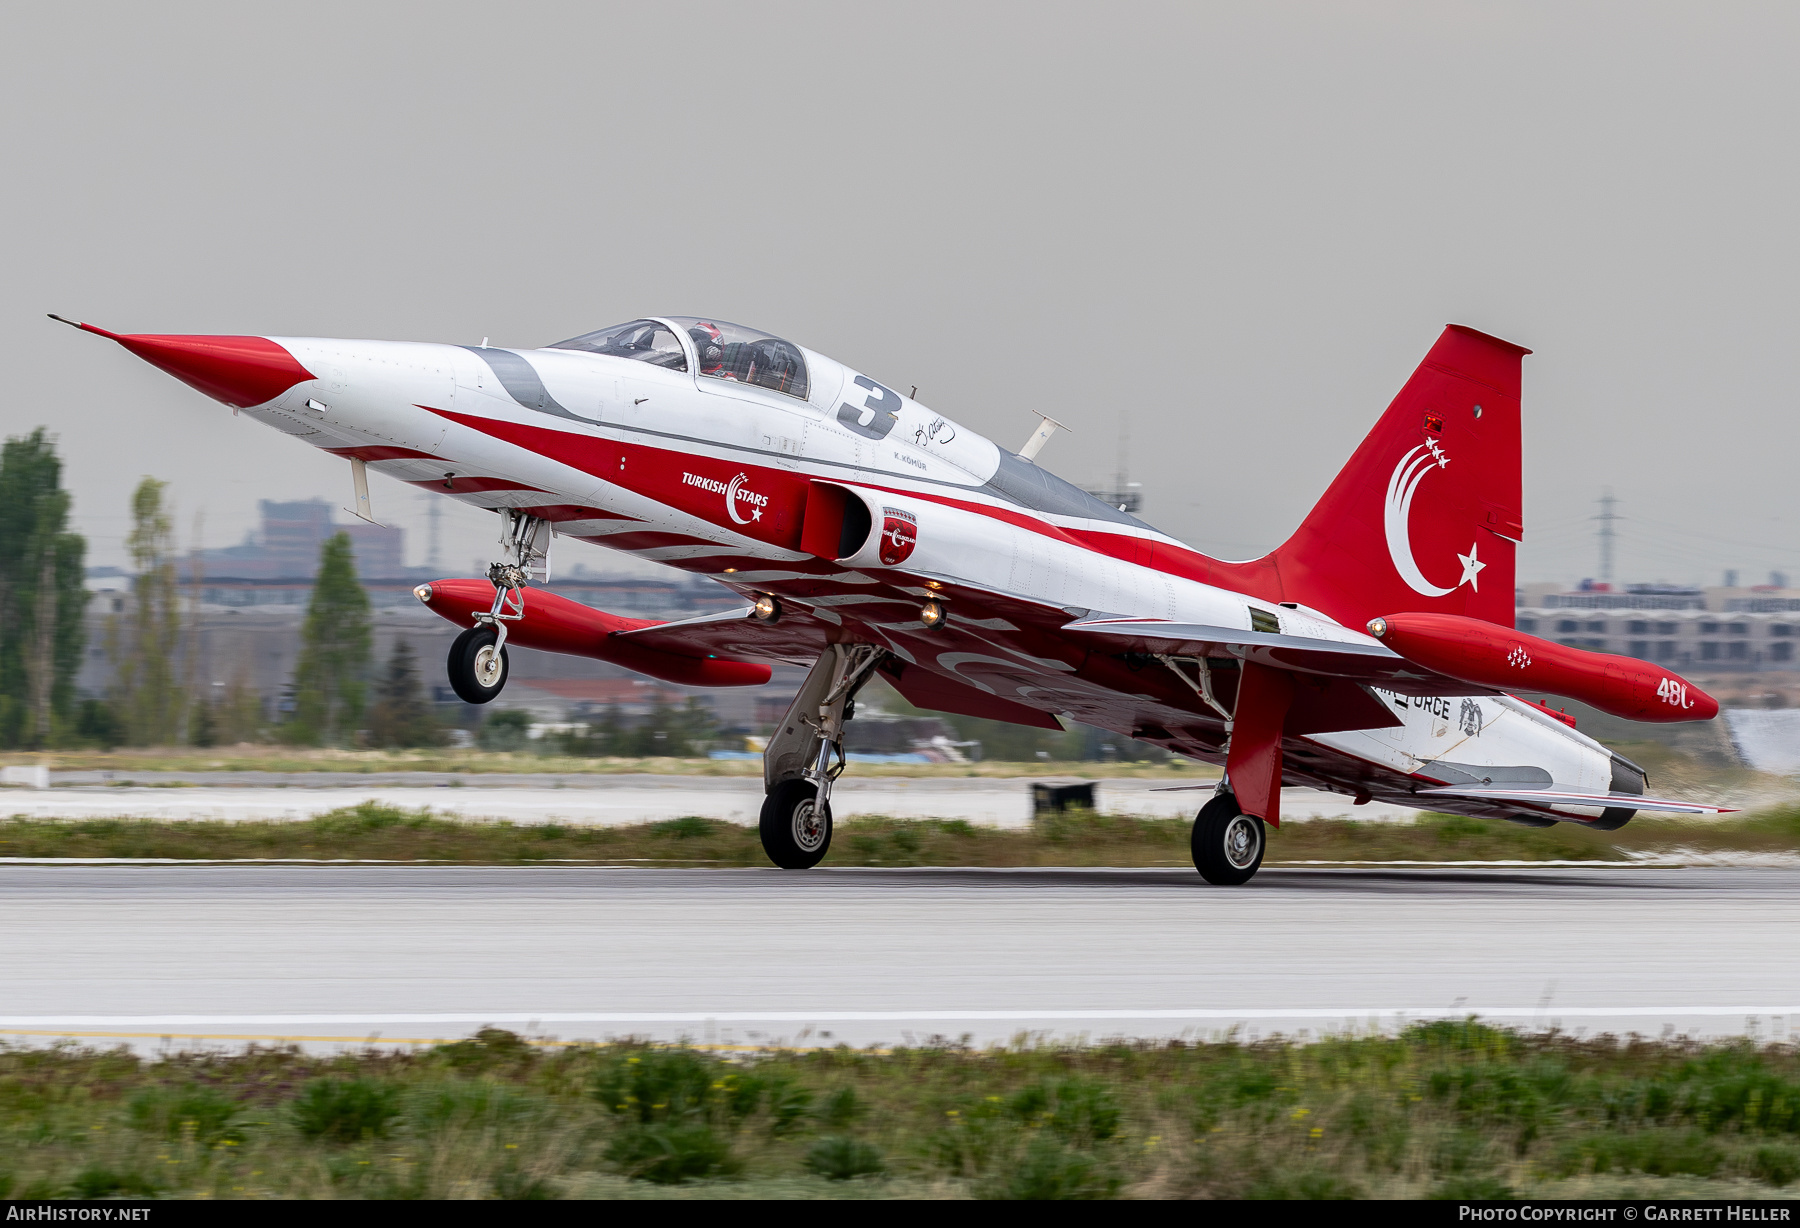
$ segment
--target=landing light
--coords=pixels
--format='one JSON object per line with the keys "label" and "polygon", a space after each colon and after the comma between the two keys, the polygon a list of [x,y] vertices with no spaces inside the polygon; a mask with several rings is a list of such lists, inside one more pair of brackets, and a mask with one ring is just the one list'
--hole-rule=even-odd
{"label": "landing light", "polygon": [[429,584],[420,584],[413,589],[413,594],[420,602],[428,605],[431,601],[433,596],[433,590]]}
{"label": "landing light", "polygon": [[920,620],[927,629],[935,629],[943,625],[947,619],[947,610],[943,604],[935,600],[926,601],[921,607],[919,615]]}
{"label": "landing light", "polygon": [[781,608],[779,601],[771,595],[765,594],[759,594],[753,601],[751,609],[751,617],[766,623],[774,623],[780,618]]}
{"label": "landing light", "polygon": [[1388,629],[1386,619],[1378,617],[1369,621],[1367,627],[1368,633],[1377,638],[1384,638]]}

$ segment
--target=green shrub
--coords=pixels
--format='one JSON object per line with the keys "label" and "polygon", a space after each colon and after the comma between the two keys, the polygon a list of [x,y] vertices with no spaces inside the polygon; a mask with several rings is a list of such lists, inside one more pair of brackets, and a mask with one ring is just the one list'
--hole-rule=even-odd
{"label": "green shrub", "polygon": [[317,817],[310,822],[315,835],[320,839],[349,838],[431,821],[424,813],[412,814],[394,807],[368,800],[353,807],[340,808]]}
{"label": "green shrub", "polygon": [[1712,1132],[1731,1126],[1773,1132],[1800,1132],[1800,1083],[1791,1082],[1768,1068],[1762,1055],[1743,1048],[1727,1048],[1684,1064],[1674,1075],[1675,1101],[1681,1114]]}
{"label": "green shrub", "polygon": [[786,1074],[765,1075],[753,1072],[738,1079],[738,1089],[733,1097],[732,1116],[737,1120],[749,1115],[761,1106],[767,1114],[770,1132],[777,1137],[788,1134],[801,1125],[810,1112],[813,1094]]}
{"label": "green shrub", "polygon": [[93,1165],[80,1170],[70,1183],[69,1190],[74,1197],[90,1200],[119,1195],[133,1195],[148,1196],[156,1194],[159,1188],[150,1178],[131,1170],[118,1171],[102,1165]]}
{"label": "green shrub", "polygon": [[613,1056],[593,1077],[590,1090],[596,1099],[613,1113],[646,1124],[704,1116],[713,1098],[712,1087],[721,1063],[687,1049],[646,1049]]}
{"label": "green shrub", "polygon": [[1087,1080],[1071,1079],[1053,1083],[1047,1080],[1024,1088],[1009,1099],[1007,1107],[1015,1118],[1030,1126],[1046,1126],[1064,1138],[1079,1143],[1092,1143],[1109,1139],[1117,1133],[1121,1112],[1112,1095],[1099,1083]]}
{"label": "green shrub", "polygon": [[1785,1186],[1800,1176],[1800,1153],[1793,1148],[1781,1146],[1764,1146],[1756,1149],[1750,1158],[1749,1172],[1757,1179],[1776,1186]]}
{"label": "green shrub", "polygon": [[1564,1176],[1582,1173],[1637,1172],[1652,1176],[1690,1175],[1712,1177],[1723,1164],[1724,1154],[1718,1143],[1699,1130],[1652,1129],[1633,1132],[1596,1134],[1573,1140],[1558,1150],[1554,1169]]}
{"label": "green shrub", "polygon": [[842,1135],[822,1138],[810,1148],[804,1160],[804,1165],[809,1171],[832,1180],[845,1180],[861,1176],[876,1174],[885,1171],[885,1161],[880,1149],[861,1141]]}
{"label": "green shrub", "polygon": [[242,1132],[232,1128],[232,1122],[239,1109],[238,1103],[215,1089],[190,1085],[182,1088],[149,1088],[139,1092],[129,1100],[127,1115],[133,1128],[149,1134],[174,1137],[189,1133],[201,1143],[212,1144],[228,1137],[241,1142]]}
{"label": "green shrub", "polygon": [[1407,1046],[1433,1053],[1467,1054],[1481,1053],[1496,1057],[1512,1052],[1516,1039],[1512,1032],[1476,1021],[1473,1017],[1459,1020],[1437,1020],[1411,1025],[1401,1033],[1400,1041]]}
{"label": "green shrub", "polygon": [[414,1132],[425,1135],[452,1128],[489,1128],[520,1127],[543,1115],[549,1108],[540,1097],[513,1086],[482,1080],[446,1080],[416,1086],[407,1097],[405,1115]]}
{"label": "green shrub", "polygon": [[684,1180],[729,1174],[738,1168],[725,1141],[706,1123],[630,1124],[614,1138],[606,1149],[606,1158],[631,1178],[662,1184],[675,1184]]}
{"label": "green shrub", "polygon": [[532,1046],[516,1034],[503,1029],[485,1027],[468,1039],[435,1047],[432,1052],[446,1060],[452,1067],[461,1070],[484,1069],[499,1063],[514,1062],[530,1058],[534,1053]]}
{"label": "green shrub", "polygon": [[1085,1200],[1112,1198],[1118,1191],[1119,1179],[1107,1172],[1094,1156],[1067,1147],[1049,1138],[1038,1137],[1028,1145],[1023,1156],[995,1179],[978,1188],[977,1196],[989,1199],[1022,1200]]}
{"label": "green shrub", "polygon": [[293,1103],[292,1109],[295,1127],[306,1137],[335,1142],[352,1142],[364,1139],[385,1137],[391,1120],[399,1115],[397,1087],[370,1079],[343,1081],[326,1078],[308,1083]]}
{"label": "green shrub", "polygon": [[820,1116],[828,1125],[839,1128],[847,1127],[864,1114],[865,1110],[854,1087],[846,1085],[836,1089],[827,1096],[821,1109]]}

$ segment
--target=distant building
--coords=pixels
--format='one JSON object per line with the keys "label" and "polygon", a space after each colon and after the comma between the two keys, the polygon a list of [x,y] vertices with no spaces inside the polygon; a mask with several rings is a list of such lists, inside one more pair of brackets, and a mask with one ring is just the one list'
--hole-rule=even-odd
{"label": "distant building", "polygon": [[1705,589],[1683,586],[1643,584],[1616,586],[1602,582],[1584,581],[1579,587],[1571,590],[1556,584],[1536,584],[1523,586],[1516,592],[1516,605],[1544,609],[1583,609],[1700,610],[1708,608]]}
{"label": "distant building", "polygon": [[[1800,606],[1790,607],[1795,613],[1679,607],[1586,607],[1545,603],[1516,610],[1516,629],[1577,648],[1620,654],[1664,664],[1677,671],[1734,672],[1795,669],[1800,663]],[[1715,589],[1706,591],[1708,601],[1718,600]]]}
{"label": "distant building", "polygon": [[413,579],[417,569],[407,569],[404,560],[404,529],[358,522],[345,525],[333,523],[331,504],[321,499],[284,502],[268,500],[260,501],[261,526],[240,545],[201,551],[199,561],[205,575],[246,579],[310,579],[317,571],[321,548],[326,540],[340,531],[350,537],[359,576],[372,579]]}

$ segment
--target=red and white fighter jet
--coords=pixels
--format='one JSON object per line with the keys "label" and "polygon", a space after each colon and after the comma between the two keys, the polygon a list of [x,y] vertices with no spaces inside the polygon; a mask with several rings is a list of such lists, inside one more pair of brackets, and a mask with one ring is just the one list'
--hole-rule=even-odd
{"label": "red and white fighter jet", "polygon": [[[1515,549],[1521,535],[1520,372],[1525,349],[1459,325],[1447,328],[1293,537],[1263,559],[1215,561],[1036,465],[1049,422],[1016,454],[865,375],[785,340],[718,320],[657,316],[534,349],[287,337],[99,334],[245,415],[350,461],[360,514],[368,515],[367,468],[500,514],[502,556],[483,578],[436,580],[415,590],[429,608],[463,627],[446,667],[463,698],[485,703],[506,684],[508,643],[611,661],[657,678],[700,686],[760,685],[776,661],[811,670],[766,752],[762,844],[777,866],[809,868],[825,857],[832,831],[829,799],[857,689],[879,674],[914,706],[1055,729],[1067,717],[1225,767],[1224,781],[1194,821],[1193,861],[1210,883],[1243,884],[1259,869],[1283,784],[1537,826],[1566,821],[1611,830],[1640,810],[1707,813],[1717,808],[1646,796],[1646,773],[1515,691],[1553,692],[1637,721],[1710,720],[1717,702],[1659,665],[1559,645],[1513,630]],[[743,609],[668,623],[613,617],[531,586],[546,579],[554,536],[607,546],[713,578],[746,598]]]}

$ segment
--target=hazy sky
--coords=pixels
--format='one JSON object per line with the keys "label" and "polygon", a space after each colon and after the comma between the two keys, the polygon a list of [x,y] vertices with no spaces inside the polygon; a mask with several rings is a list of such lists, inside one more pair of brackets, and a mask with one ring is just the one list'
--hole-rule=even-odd
{"label": "hazy sky", "polygon": [[[263,497],[349,499],[347,466],[231,413],[110,345],[43,319],[49,310],[124,331],[352,336],[534,346],[647,313],[707,313],[770,330],[841,359],[1014,448],[1042,409],[1072,426],[1039,459],[1076,482],[1107,476],[1128,414],[1130,476],[1144,483],[1151,523],[1229,558],[1261,553],[1289,533],[1448,320],[1533,347],[1526,364],[1526,533],[1521,580],[1594,574],[1593,502],[1607,485],[1618,495],[1620,579],[1718,582],[1719,568],[1800,573],[1794,342],[1800,327],[1800,8],[1791,4],[768,4],[325,4],[8,5],[0,17],[0,234],[1,433],[55,430],[94,562],[119,562],[128,488],[143,473],[171,480],[185,540],[203,510],[205,545],[240,541]],[[444,518],[453,570],[491,554],[492,518],[455,509]],[[423,555],[424,495],[376,478],[376,514],[409,527],[412,558]],[[618,556],[574,546],[558,557],[599,566]]]}

